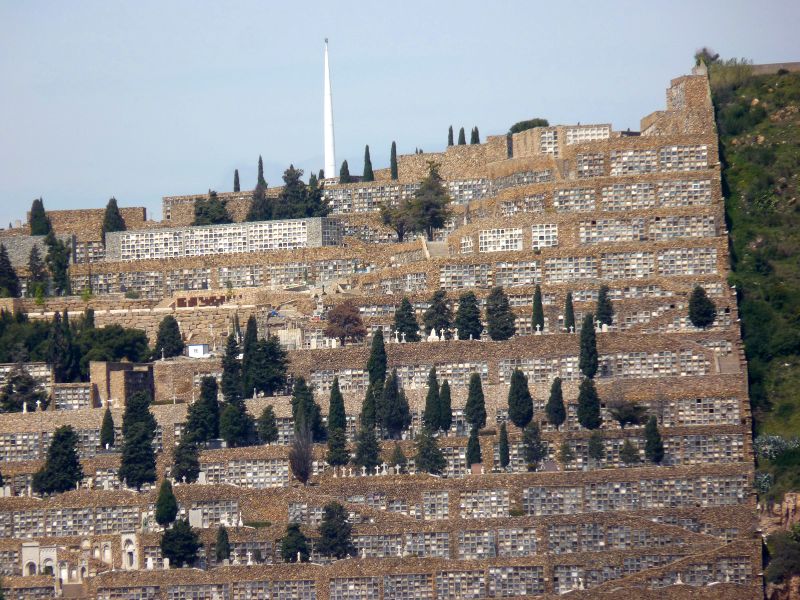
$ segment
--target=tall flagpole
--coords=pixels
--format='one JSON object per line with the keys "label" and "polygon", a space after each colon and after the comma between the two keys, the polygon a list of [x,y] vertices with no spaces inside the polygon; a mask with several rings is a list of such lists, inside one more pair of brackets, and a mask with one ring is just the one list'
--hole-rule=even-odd
{"label": "tall flagpole", "polygon": [[324,62],[324,170],[326,178],[336,177],[335,147],[333,119],[331,85],[328,52],[328,39],[325,37]]}

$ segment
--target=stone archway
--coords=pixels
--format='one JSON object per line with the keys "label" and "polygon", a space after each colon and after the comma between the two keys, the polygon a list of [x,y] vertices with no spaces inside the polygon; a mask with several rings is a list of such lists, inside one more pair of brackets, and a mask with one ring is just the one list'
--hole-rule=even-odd
{"label": "stone archway", "polygon": [[37,566],[35,562],[31,561],[26,564],[25,569],[25,574],[29,576],[35,576],[37,573]]}

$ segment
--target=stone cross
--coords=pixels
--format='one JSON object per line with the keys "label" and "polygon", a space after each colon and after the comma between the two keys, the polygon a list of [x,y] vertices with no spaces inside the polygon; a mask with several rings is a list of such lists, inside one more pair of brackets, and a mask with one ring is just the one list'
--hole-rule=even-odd
{"label": "stone cross", "polygon": [[36,402],[36,410],[38,413],[41,409],[41,399],[37,399]]}
{"label": "stone cross", "polygon": [[186,484],[186,476],[184,476],[186,475],[182,476],[182,483],[185,484]]}
{"label": "stone cross", "polygon": [[402,332],[401,339],[402,339],[402,343],[406,343],[406,332]]}
{"label": "stone cross", "polygon": [[538,324],[536,326],[536,335],[541,334],[541,326],[542,325]]}
{"label": "stone cross", "polygon": [[248,550],[247,553],[247,565],[252,565],[253,563],[252,556],[252,552]]}
{"label": "stone cross", "polygon": [[394,339],[395,343],[399,343],[399,334],[398,330],[395,330],[394,333]]}
{"label": "stone cross", "polygon": [[362,476],[366,476],[367,472],[366,466],[363,466],[361,467],[362,471]]}
{"label": "stone cross", "polygon": [[337,478],[338,476],[338,467],[334,466],[333,475],[334,478]]}
{"label": "stone cross", "polygon": [[440,331],[440,337],[439,339],[443,341],[445,340],[445,332],[444,328],[441,328]]}
{"label": "stone cross", "polygon": [[574,325],[570,325],[569,329],[569,333],[572,334],[573,334],[575,329]]}
{"label": "stone cross", "polygon": [[381,474],[383,475],[387,475],[387,468],[388,466],[386,462],[383,462],[381,466]]}
{"label": "stone cross", "polygon": [[454,339],[457,340],[459,339],[458,328],[454,328]]}

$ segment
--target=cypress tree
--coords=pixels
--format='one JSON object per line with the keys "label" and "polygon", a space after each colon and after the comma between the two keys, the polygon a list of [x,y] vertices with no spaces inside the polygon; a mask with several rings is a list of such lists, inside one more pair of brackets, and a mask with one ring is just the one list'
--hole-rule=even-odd
{"label": "cypress tree", "polygon": [[320,169],[318,175],[318,181],[321,182],[325,179],[325,174],[324,169]]}
{"label": "cypress tree", "polygon": [[486,306],[487,329],[491,339],[496,341],[510,339],[515,333],[515,316],[511,309],[509,301],[502,287],[494,287],[487,298]]}
{"label": "cypress tree", "polygon": [[520,369],[515,369],[512,375],[508,396],[508,415],[510,420],[520,429],[524,429],[533,417],[533,401],[528,386],[528,380]]}
{"label": "cypress tree", "polygon": [[30,230],[32,236],[40,236],[50,234],[52,227],[50,220],[45,211],[42,198],[40,198],[33,200],[30,211],[29,220]]}
{"label": "cypress tree", "polygon": [[0,244],[0,297],[18,297],[20,294],[20,283],[16,272],[12,265],[5,245]]}
{"label": "cypress tree", "polygon": [[346,430],[346,416],[344,402],[339,386],[338,377],[334,377],[330,392],[329,402],[328,427],[330,431],[337,429]]}
{"label": "cypress tree", "polygon": [[450,124],[448,131],[447,146],[453,146],[454,144],[453,128]]}
{"label": "cypress tree", "polygon": [[305,486],[312,474],[313,452],[313,440],[311,432],[307,424],[303,423],[299,429],[296,428],[294,438],[290,447],[289,454],[289,465],[293,475],[299,481]]}
{"label": "cypress tree", "polygon": [[415,465],[417,470],[433,474],[441,474],[446,468],[447,462],[430,430],[426,427],[423,427],[416,440],[416,446]]}
{"label": "cypress tree", "polygon": [[298,523],[288,523],[285,536],[280,541],[280,553],[283,560],[288,563],[299,562],[308,562],[310,553],[307,538],[302,532]]}
{"label": "cypress tree", "polygon": [[541,432],[538,425],[532,421],[523,431],[523,442],[524,456],[527,466],[528,471],[533,471],[537,470],[542,461],[547,457],[547,447],[541,438]]}
{"label": "cypress tree", "polygon": [[626,438],[620,450],[620,458],[625,465],[629,466],[640,462],[640,457],[638,449],[631,443],[630,439]]}
{"label": "cypress tree", "polygon": [[253,393],[255,372],[254,365],[256,358],[255,356],[258,342],[258,331],[256,319],[254,315],[250,315],[247,321],[242,346],[242,375],[243,397],[249,397],[249,394]]}
{"label": "cypress tree", "polygon": [[346,435],[344,429],[338,428],[330,428],[327,443],[327,448],[326,461],[333,466],[337,466],[346,465],[350,460],[350,454],[347,447]]}
{"label": "cypress tree", "polygon": [[70,362],[69,357],[71,353],[71,349],[69,346],[69,341],[65,333],[60,313],[57,310],[54,315],[48,336],[47,357],[48,362],[52,365],[55,381],[59,383],[70,382]]}
{"label": "cypress tree", "polygon": [[187,483],[194,483],[198,478],[200,469],[199,460],[199,452],[198,447],[191,435],[184,434],[175,450],[173,458],[172,477],[177,481],[184,481]]}
{"label": "cypress tree", "polygon": [[477,298],[473,292],[468,291],[461,294],[459,298],[459,305],[455,317],[454,326],[458,331],[458,336],[460,340],[475,339],[480,339],[483,328],[481,321],[480,311]]}
{"label": "cypress tree", "polygon": [[239,174],[238,169],[235,169],[234,176],[233,187],[233,191],[236,192],[240,192],[240,185]]}
{"label": "cypress tree", "polygon": [[219,419],[219,435],[226,443],[228,447],[239,447],[252,445],[255,441],[257,437],[255,423],[251,415],[247,411],[244,403],[241,399],[233,402],[228,402],[221,411]]}
{"label": "cypress tree", "polygon": [[130,426],[124,437],[120,465],[118,472],[119,479],[127,484],[127,486],[139,490],[144,483],[152,483],[156,481],[156,464],[153,443],[153,434],[144,421],[137,421]]}
{"label": "cypress tree", "polygon": [[566,408],[563,400],[562,383],[561,378],[557,377],[552,382],[548,401],[545,410],[547,418],[549,423],[559,429],[562,424],[567,420]]}
{"label": "cypress tree", "polygon": [[580,335],[580,344],[579,367],[584,376],[588,378],[593,378],[597,372],[598,368],[598,356],[596,342],[596,335],[593,315],[590,313],[585,316],[582,325]]}
{"label": "cypress tree", "polygon": [[115,434],[113,418],[109,407],[107,405],[103,418],[100,433],[100,444],[101,448],[113,447],[114,445]]}
{"label": "cypress tree", "polygon": [[605,285],[601,285],[598,294],[596,319],[602,324],[610,326],[613,322],[614,311],[612,302],[609,296],[609,288]]}
{"label": "cypress tree", "polygon": [[474,428],[480,429],[486,425],[486,411],[481,379],[480,374],[474,373],[470,376],[468,396],[464,412],[467,422]]}
{"label": "cypress tree", "polygon": [[557,458],[565,469],[568,465],[575,460],[575,455],[570,446],[568,441],[566,439],[562,441],[560,446]]}
{"label": "cypress tree", "polygon": [[27,297],[36,297],[38,292],[43,296],[47,294],[48,288],[48,275],[47,270],[41,256],[38,245],[34,245],[31,249],[28,261],[28,270],[29,276],[27,284]]}
{"label": "cypress tree", "polygon": [[341,504],[334,501],[324,506],[322,520],[319,526],[320,537],[315,548],[321,554],[338,559],[342,559],[356,554],[356,549],[351,540],[352,525],[348,521],[347,512]]}
{"label": "cypress tree", "polygon": [[367,471],[374,471],[375,467],[380,464],[380,446],[373,427],[366,426],[362,426],[356,437],[355,455],[352,460],[353,464],[360,467],[366,467]]}
{"label": "cypress tree", "polygon": [[259,154],[258,165],[257,187],[262,186],[260,187],[267,188],[267,183],[264,177],[264,172],[262,156]]}
{"label": "cypress tree", "polygon": [[143,423],[151,437],[155,436],[157,424],[155,418],[149,409],[151,401],[149,394],[140,391],[133,394],[127,398],[123,414],[122,427],[122,432],[123,438],[127,437],[129,431],[132,426],[137,423]]}
{"label": "cypress tree", "polygon": [[350,175],[349,168],[347,160],[344,160],[340,169],[339,179],[339,183],[342,184],[351,183],[352,180]]}
{"label": "cypress tree", "polygon": [[362,405],[359,420],[360,427],[366,427],[373,428],[379,424],[377,417],[377,405],[379,401],[378,397],[382,395],[382,383],[376,383],[368,385]]}
{"label": "cypress tree", "polygon": [[427,384],[428,389],[427,392],[425,406],[423,414],[423,423],[433,431],[439,430],[440,420],[440,400],[439,385],[437,379],[436,367],[432,367],[429,372]]}
{"label": "cypress tree", "polygon": [[447,432],[450,430],[453,420],[451,394],[450,386],[448,381],[444,380],[440,387],[439,396],[439,420],[438,429]]}
{"label": "cypress tree", "polygon": [[407,297],[404,297],[395,313],[394,324],[394,330],[398,332],[398,337],[402,338],[402,334],[405,333],[405,341],[410,342],[416,342],[420,341],[419,327],[413,307]]}
{"label": "cypress tree", "polygon": [[182,338],[177,320],[171,315],[166,315],[159,324],[154,352],[156,359],[161,357],[168,358],[178,356],[182,354],[185,346]]}
{"label": "cypress tree", "polygon": [[193,437],[196,442],[200,443],[219,438],[219,415],[220,411],[218,399],[218,386],[216,380],[213,376],[204,376],[201,380],[200,397],[189,407],[185,429],[185,434]]}
{"label": "cypress tree", "polygon": [[499,464],[502,469],[506,469],[510,462],[509,442],[506,424],[503,422],[500,427],[498,444],[499,458]]}
{"label": "cypress tree", "polygon": [[258,421],[258,428],[259,438],[262,443],[273,443],[278,441],[278,429],[275,414],[272,405],[267,405],[263,410]]}
{"label": "cypress tree", "polygon": [[399,385],[399,380],[396,370],[393,370],[387,378],[384,386],[382,403],[383,409],[383,426],[391,439],[399,439],[403,431],[407,429],[411,424],[412,418],[410,408],[404,392]]}
{"label": "cypress tree", "polygon": [[[246,394],[253,394],[253,389],[267,395],[271,395],[283,389],[286,385],[288,360],[286,351],[281,347],[280,342],[276,336],[271,336],[267,339],[248,343],[250,339],[247,332],[245,336],[243,359],[242,363],[243,367],[243,387]],[[248,333],[251,328],[248,321]]]}
{"label": "cypress tree", "polygon": [[545,328],[545,323],[542,296],[540,285],[536,285],[533,299],[532,320],[532,331],[536,333],[538,325],[539,331],[544,332]]}
{"label": "cypress tree", "polygon": [[118,207],[116,198],[112,197],[109,200],[106,207],[102,227],[102,239],[105,244],[105,234],[109,232],[125,231],[126,225]]}
{"label": "cypress tree", "polygon": [[645,456],[647,460],[655,464],[659,464],[663,461],[665,452],[663,441],[659,430],[656,416],[650,416],[645,428]]}
{"label": "cypress tree", "polygon": [[367,365],[367,370],[369,374],[369,383],[383,382],[385,380],[387,371],[387,359],[382,328],[379,327],[374,333],[372,341],[371,350]]}
{"label": "cypress tree", "polygon": [[32,488],[36,493],[45,494],[60,493],[75,489],[77,484],[82,481],[84,476],[76,448],[78,439],[74,429],[68,425],[56,428],[47,452],[46,461],[43,467],[33,475]]}
{"label": "cypress tree", "polygon": [[471,131],[470,145],[471,144],[480,144],[480,140],[479,131],[477,126],[475,126]]}
{"label": "cypress tree", "polygon": [[227,530],[224,526],[220,525],[217,531],[215,546],[215,556],[217,563],[221,563],[225,560],[230,560],[231,549]]}
{"label": "cypress tree", "polygon": [[362,178],[362,181],[367,182],[374,182],[374,174],[371,161],[369,149],[368,145],[365,146],[364,162],[364,166]]}
{"label": "cypress tree", "polygon": [[313,442],[321,442],[325,440],[326,436],[326,432],[322,420],[320,407],[314,400],[312,391],[308,386],[304,377],[300,376],[295,380],[291,399],[292,413],[294,423],[295,433],[297,433],[306,426],[311,433]]}
{"label": "cypress tree", "polygon": [[584,378],[580,385],[578,398],[577,417],[581,426],[587,429],[597,429],[601,426],[600,403],[595,386],[594,381],[588,378]]}
{"label": "cypress tree", "polygon": [[155,517],[156,521],[161,527],[165,528],[174,521],[178,513],[178,505],[169,479],[164,479],[160,487],[155,508]]}
{"label": "cypress tree", "polygon": [[390,164],[391,180],[398,180],[398,172],[397,155],[396,144],[394,140],[391,146],[390,160]]}
{"label": "cypress tree", "polygon": [[588,456],[598,464],[599,464],[604,460],[605,456],[604,439],[601,430],[594,430],[590,436],[588,444]]}
{"label": "cypress tree", "polygon": [[566,296],[564,312],[564,325],[565,331],[569,332],[571,327],[574,332],[575,324],[575,315],[574,311],[572,293],[568,292]]}
{"label": "cypress tree", "polygon": [[708,297],[704,288],[696,284],[693,290],[690,297],[688,309],[688,316],[693,326],[706,329],[711,326],[716,319],[716,304]]}
{"label": "cypress tree", "polygon": [[241,364],[238,357],[239,353],[239,348],[235,336],[232,332],[228,337],[226,343],[225,351],[222,362],[221,391],[226,402],[231,403],[237,403],[242,401],[242,381]]}
{"label": "cypress tree", "polygon": [[466,457],[467,467],[469,468],[474,464],[482,464],[482,455],[479,437],[478,436],[478,428],[473,427],[470,432],[466,453]]}
{"label": "cypress tree", "polygon": [[271,220],[273,217],[273,204],[266,194],[267,188],[266,183],[263,185],[259,184],[254,189],[250,206],[245,219],[248,222]]}
{"label": "cypress tree", "polygon": [[163,533],[160,544],[162,556],[169,559],[170,566],[174,568],[179,568],[185,565],[193,565],[197,558],[197,552],[201,545],[198,535],[192,528],[187,520],[179,519],[172,526]]}
{"label": "cypress tree", "polygon": [[459,131],[458,140],[458,145],[466,145],[465,129],[462,126]]}
{"label": "cypress tree", "polygon": [[70,295],[69,263],[70,249],[66,243],[56,238],[52,230],[46,235],[44,242],[48,252],[44,258],[50,272],[54,292],[58,295]]}
{"label": "cypress tree", "polygon": [[448,331],[450,329],[452,321],[452,312],[447,303],[447,296],[445,290],[438,289],[430,299],[430,305],[423,315],[423,321],[425,329],[425,334],[429,333],[431,329],[435,330],[436,335],[440,335],[440,331],[444,328],[446,337],[450,337]]}

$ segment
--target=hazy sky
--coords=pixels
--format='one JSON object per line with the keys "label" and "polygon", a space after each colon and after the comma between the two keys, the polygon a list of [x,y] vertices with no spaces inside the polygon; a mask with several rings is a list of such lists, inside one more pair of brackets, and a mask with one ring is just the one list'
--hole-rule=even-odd
{"label": "hazy sky", "polygon": [[726,57],[745,56],[758,63],[800,60],[800,1],[547,2],[461,1],[340,2],[80,1],[0,1],[0,224],[24,217],[32,199],[42,195],[47,209],[102,207],[113,194],[122,206],[147,206],[149,218],[160,218],[161,196],[231,190],[234,168],[239,168],[243,188],[254,186],[258,154],[263,154],[267,181],[276,185],[288,164],[315,170],[322,168],[322,39],[330,38],[337,164],[347,158],[352,173],[362,172],[364,144],[370,144],[374,167],[386,167],[391,142],[396,139],[400,153],[442,150],[448,125],[480,128],[481,136],[504,133],[516,120],[541,116],[555,124],[611,122],[616,129],[638,129],[640,117],[663,106],[668,79],[690,72],[694,49],[707,44]]}

